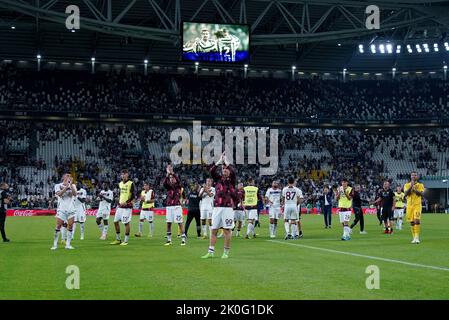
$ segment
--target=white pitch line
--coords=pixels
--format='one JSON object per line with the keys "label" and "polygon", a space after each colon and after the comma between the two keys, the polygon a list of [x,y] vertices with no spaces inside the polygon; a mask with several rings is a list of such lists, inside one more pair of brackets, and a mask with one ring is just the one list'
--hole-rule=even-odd
{"label": "white pitch line", "polygon": [[267,240],[265,241],[276,243],[306,248],[309,249],[322,251],[339,254],[347,255],[364,258],[383,261],[386,262],[401,264],[416,267],[425,268],[443,271],[448,271],[449,273],[449,268],[420,264],[414,263],[398,260],[385,258],[366,255],[330,249],[317,247],[306,245],[288,242],[284,242],[275,240]]}

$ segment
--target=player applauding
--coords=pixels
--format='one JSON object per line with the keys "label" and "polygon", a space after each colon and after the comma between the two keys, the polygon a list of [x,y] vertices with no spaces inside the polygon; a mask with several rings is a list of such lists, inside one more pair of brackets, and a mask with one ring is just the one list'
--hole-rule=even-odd
{"label": "player applauding", "polygon": [[76,213],[74,203],[74,199],[77,195],[77,191],[76,186],[72,183],[72,179],[71,174],[67,173],[63,175],[63,179],[61,183],[55,185],[54,191],[57,198],[57,208],[56,219],[57,219],[53,246],[50,250],[56,250],[57,248],[58,240],[61,228],[65,221],[67,222],[67,232],[65,249],[74,249],[71,245],[73,224]]}
{"label": "player applauding", "polygon": [[[221,258],[225,259],[229,257],[229,253],[232,233],[231,232],[234,226],[234,213],[233,209],[238,201],[235,188],[236,180],[236,175],[234,169],[230,164],[224,152],[219,161],[210,167],[210,172],[212,177],[215,182],[215,186],[216,192],[214,202],[214,207],[212,217],[212,222],[210,243],[208,253],[201,257],[205,259],[214,257],[215,247],[217,237],[218,229],[223,228],[224,238],[224,252]],[[217,169],[219,164],[223,164],[221,175]]]}
{"label": "player applauding", "polygon": [[171,165],[168,165],[166,169],[166,176],[163,182],[163,187],[167,190],[166,209],[167,235],[167,241],[165,245],[168,246],[172,244],[172,236],[171,229],[172,223],[178,224],[180,230],[181,236],[181,244],[183,247],[186,243],[186,236],[184,232],[183,223],[183,214],[181,204],[181,200],[183,189],[180,181],[177,175],[175,174]]}
{"label": "player applauding", "polygon": [[412,244],[420,244],[420,239],[419,237],[420,233],[421,217],[422,209],[422,200],[425,188],[423,184],[418,181],[418,174],[414,170],[411,174],[411,181],[404,185],[404,192],[407,199],[406,215],[407,221],[409,221],[411,225],[411,230],[413,237]]}

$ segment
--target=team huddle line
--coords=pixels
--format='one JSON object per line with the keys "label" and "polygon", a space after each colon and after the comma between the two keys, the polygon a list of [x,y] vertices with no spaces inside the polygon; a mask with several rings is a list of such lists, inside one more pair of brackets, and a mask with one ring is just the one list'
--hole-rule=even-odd
{"label": "team huddle line", "polygon": [[[269,209],[269,230],[270,238],[276,238],[278,221],[284,218],[285,240],[295,240],[303,237],[301,218],[301,205],[304,200],[303,192],[298,188],[294,177],[288,177],[287,186],[281,189],[278,181],[274,181],[263,198],[253,179],[249,178],[245,187],[243,183],[236,184],[236,172],[224,152],[218,161],[208,168],[210,175],[203,186],[195,185],[187,199],[182,183],[170,164],[166,169],[166,175],[162,183],[166,191],[166,246],[172,246],[172,225],[176,223],[182,247],[187,244],[186,230],[192,220],[196,220],[198,237],[205,239],[210,238],[208,251],[201,259],[214,258],[217,239],[221,235],[224,239],[223,259],[229,258],[232,234],[235,230],[235,236],[240,236],[246,218],[247,224],[246,239],[256,238],[255,226],[258,222],[257,201],[262,201]],[[343,227],[342,241],[350,241],[353,228],[360,222],[360,233],[365,235],[362,203],[366,202],[380,206],[380,221],[384,223],[385,234],[393,234],[393,223],[398,230],[402,229],[402,220],[406,208],[406,218],[410,225],[414,244],[421,243],[419,239],[424,185],[418,181],[418,173],[412,172],[409,182],[402,187],[398,186],[394,193],[390,187],[390,182],[386,180],[373,202],[360,199],[360,185],[350,187],[347,179],[343,179],[335,194],[326,186],[321,197],[325,228],[331,228],[331,212],[333,199],[337,200],[339,220]],[[74,184],[70,173],[65,173],[60,184],[55,185],[54,191],[57,199],[56,225],[52,250],[57,250],[60,233],[66,249],[74,249],[71,243],[74,237],[76,226],[80,225],[81,239],[84,240],[84,224],[86,220],[86,190],[79,184]],[[128,170],[124,169],[121,173],[119,188],[118,206],[114,215],[115,238],[111,245],[128,246],[130,237],[130,225],[136,190],[134,182],[130,179]],[[154,192],[146,182],[139,196],[140,204],[139,231],[134,236],[142,237],[144,220],[149,221],[149,237],[154,236]],[[106,240],[109,226],[109,218],[114,195],[108,184],[104,182],[103,189],[98,195],[99,205],[96,217],[96,222],[101,234],[100,240]],[[189,203],[189,209],[186,225],[184,227],[182,205]],[[120,223],[124,225],[125,233],[123,242],[121,236]],[[353,210],[356,218],[349,226]]]}

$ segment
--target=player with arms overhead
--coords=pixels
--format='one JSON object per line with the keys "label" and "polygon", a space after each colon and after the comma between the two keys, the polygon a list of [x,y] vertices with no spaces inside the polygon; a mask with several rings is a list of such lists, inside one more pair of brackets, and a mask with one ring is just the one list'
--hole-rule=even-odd
{"label": "player with arms overhead", "polygon": [[418,181],[418,175],[416,171],[412,171],[411,174],[411,181],[404,185],[404,192],[407,200],[406,213],[406,217],[408,222],[410,222],[413,239],[411,243],[414,244],[420,244],[420,238],[419,240],[421,221],[422,205],[422,201],[425,189],[423,184]]}
{"label": "player with arms overhead", "polygon": [[[215,247],[217,237],[218,229],[223,228],[224,238],[224,252],[222,256],[223,259],[228,259],[232,235],[231,231],[234,227],[234,213],[233,209],[236,205],[238,199],[235,188],[236,180],[236,176],[234,168],[230,164],[224,152],[219,160],[210,167],[210,173],[215,183],[216,192],[214,202],[214,207],[212,217],[211,237],[207,255],[201,257],[205,259],[214,257]],[[223,164],[221,175],[219,172],[218,165]]]}
{"label": "player with arms overhead", "polygon": [[286,233],[285,240],[292,239],[298,239],[299,237],[297,223],[298,218],[299,220],[298,203],[299,205],[303,198],[303,195],[301,190],[295,186],[295,181],[294,177],[289,177],[287,186],[283,188],[282,193],[281,203],[284,208],[284,219],[288,224],[288,228],[286,225]]}
{"label": "player with arms overhead", "polygon": [[166,209],[167,235],[167,239],[166,246],[172,245],[172,234],[171,229],[172,223],[176,223],[180,229],[181,237],[181,244],[182,246],[186,245],[186,236],[184,232],[183,221],[183,214],[181,204],[181,199],[183,191],[180,180],[176,174],[175,174],[171,165],[168,165],[166,169],[166,176],[163,182],[163,187],[167,190]]}
{"label": "player with arms overhead", "polygon": [[57,198],[57,206],[56,219],[57,219],[52,250],[57,250],[58,240],[61,228],[65,221],[67,222],[67,236],[65,248],[68,249],[75,249],[71,246],[72,234],[74,220],[76,213],[74,202],[77,192],[76,186],[72,183],[72,179],[71,174],[67,173],[63,175],[62,182],[55,185],[54,191]]}
{"label": "player with arms overhead", "polygon": [[280,190],[278,181],[272,181],[272,187],[268,189],[265,195],[265,205],[269,207],[269,211],[270,227],[269,225],[270,238],[276,238],[277,223],[280,216],[281,210],[281,202],[280,204],[282,190]]}
{"label": "player with arms overhead", "polygon": [[[119,197],[119,204],[117,208],[115,213],[114,222],[116,233],[116,240],[110,244],[112,245],[120,245],[124,246],[128,245],[130,233],[130,223],[132,218],[132,214],[133,204],[135,196],[135,186],[133,182],[129,178],[129,173],[127,169],[121,170],[121,178],[122,180],[119,184],[119,188],[120,192]],[[123,243],[121,240],[120,221],[125,225],[125,237]]]}
{"label": "player with arms overhead", "polygon": [[103,187],[97,199],[100,201],[96,216],[96,222],[101,233],[100,240],[106,240],[108,230],[109,226],[108,224],[110,215],[111,208],[111,204],[113,201],[113,196],[114,198],[113,192],[110,188],[108,183],[103,183]]}
{"label": "player with arms overhead", "polygon": [[351,217],[351,213],[353,192],[352,188],[348,184],[348,179],[342,179],[341,185],[338,189],[336,195],[336,200],[338,201],[339,215],[340,222],[343,226],[343,235],[341,239],[345,241],[352,239],[350,237],[351,228],[350,230],[349,224]]}

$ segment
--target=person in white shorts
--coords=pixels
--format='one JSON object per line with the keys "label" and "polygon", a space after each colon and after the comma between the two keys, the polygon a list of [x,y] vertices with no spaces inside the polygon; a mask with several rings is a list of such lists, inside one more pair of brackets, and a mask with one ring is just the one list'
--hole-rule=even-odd
{"label": "person in white shorts", "polygon": [[65,248],[68,249],[74,249],[71,245],[73,224],[76,213],[74,204],[74,200],[76,196],[77,192],[76,186],[72,182],[72,176],[68,173],[64,173],[61,183],[55,185],[54,191],[58,201],[57,204],[56,221],[56,225],[53,245],[50,250],[56,250],[57,248],[60,231],[65,221],[67,221],[67,236]]}
{"label": "person in white shorts", "polygon": [[96,222],[101,234],[100,240],[106,240],[109,224],[108,225],[110,215],[111,207],[113,200],[113,192],[110,188],[108,183],[104,183],[103,188],[100,192],[99,197],[98,195],[97,201],[100,201],[96,216]]}
{"label": "person in white shorts", "polygon": [[240,233],[242,227],[245,219],[245,208],[243,203],[244,201],[244,192],[243,183],[239,183],[237,189],[237,204],[234,209],[234,222],[236,226],[236,236],[239,237],[241,236]]}
{"label": "person in white shorts", "polygon": [[[234,211],[233,209],[238,200],[235,188],[236,182],[236,176],[235,171],[226,157],[225,153],[223,153],[219,160],[208,169],[215,183],[216,194],[214,200],[214,207],[212,217],[211,235],[210,242],[207,254],[201,257],[203,259],[213,258],[214,256],[218,230],[222,227],[224,238],[224,251],[221,258],[225,259],[229,258],[229,254],[232,234],[232,230],[234,227]],[[222,163],[224,164],[220,174],[218,167]]]}
{"label": "person in white shorts", "polygon": [[257,208],[258,200],[262,200],[259,194],[259,189],[255,185],[254,178],[248,178],[248,186],[244,187],[244,206],[247,213],[247,233],[244,239],[249,239],[251,235],[253,239],[256,238],[255,223],[258,219],[258,212]]}
{"label": "person in white shorts", "polygon": [[295,186],[295,181],[294,177],[289,177],[287,186],[283,188],[282,193],[282,198],[281,202],[284,207],[284,219],[286,223],[285,228],[286,233],[285,240],[292,239],[298,239],[299,235],[297,231],[297,221],[299,218],[298,205],[303,200],[303,195],[301,190]]}
{"label": "person in white shorts", "polygon": [[181,246],[186,245],[186,236],[184,231],[183,220],[183,213],[181,204],[182,204],[181,200],[183,191],[179,177],[175,174],[171,165],[168,165],[166,169],[166,176],[163,182],[163,187],[167,190],[166,209],[167,235],[167,240],[165,244],[167,246],[172,245],[171,229],[172,223],[177,223],[180,230],[181,236]]}
{"label": "person in white shorts", "polygon": [[139,223],[139,232],[134,235],[137,237],[142,237],[143,225],[144,221],[147,220],[149,224],[149,237],[152,237],[154,233],[154,214],[152,210],[154,206],[154,191],[150,187],[149,183],[144,183],[144,188],[140,195],[141,207]]}
{"label": "person in white shorts", "polygon": [[341,185],[338,189],[336,193],[336,200],[338,201],[339,215],[340,222],[343,226],[343,234],[341,240],[347,241],[351,239],[350,236],[351,228],[350,230],[349,223],[351,218],[352,210],[352,202],[353,192],[352,188],[348,184],[348,179],[342,179]]}
{"label": "person in white shorts", "polygon": [[207,226],[209,226],[209,231],[210,231],[212,220],[213,203],[215,195],[215,189],[212,185],[213,183],[212,179],[208,178],[205,185],[201,188],[199,193],[200,203],[200,214],[202,233],[202,239],[207,239],[208,237]]}
{"label": "person in white shorts", "polygon": [[77,183],[77,194],[75,200],[75,211],[76,209],[75,223],[73,226],[72,236],[74,239],[77,224],[79,224],[80,228],[80,240],[84,240],[84,236],[86,216],[86,203],[87,193],[82,184],[81,183]]}
{"label": "person in white shorts", "polygon": [[[116,245],[127,246],[129,242],[130,232],[130,224],[132,219],[132,215],[133,205],[135,197],[135,185],[133,181],[129,179],[129,173],[127,169],[121,170],[121,178],[122,180],[119,184],[119,190],[120,190],[118,207],[116,209],[114,220],[114,224],[116,232],[116,240],[111,243],[111,245]],[[125,225],[125,235],[123,243],[121,240],[120,222]]]}
{"label": "person in white shorts", "polygon": [[396,226],[397,230],[402,230],[402,225],[404,213],[405,201],[405,194],[402,190],[402,188],[399,184],[396,188],[396,192],[394,192],[395,202],[395,206],[393,219],[395,223],[395,228]]}
{"label": "person in white shorts", "polygon": [[272,187],[268,189],[265,195],[265,205],[268,206],[270,223],[269,230],[270,238],[276,238],[277,223],[280,217],[281,213],[281,199],[282,191],[279,187],[279,181],[272,181]]}

